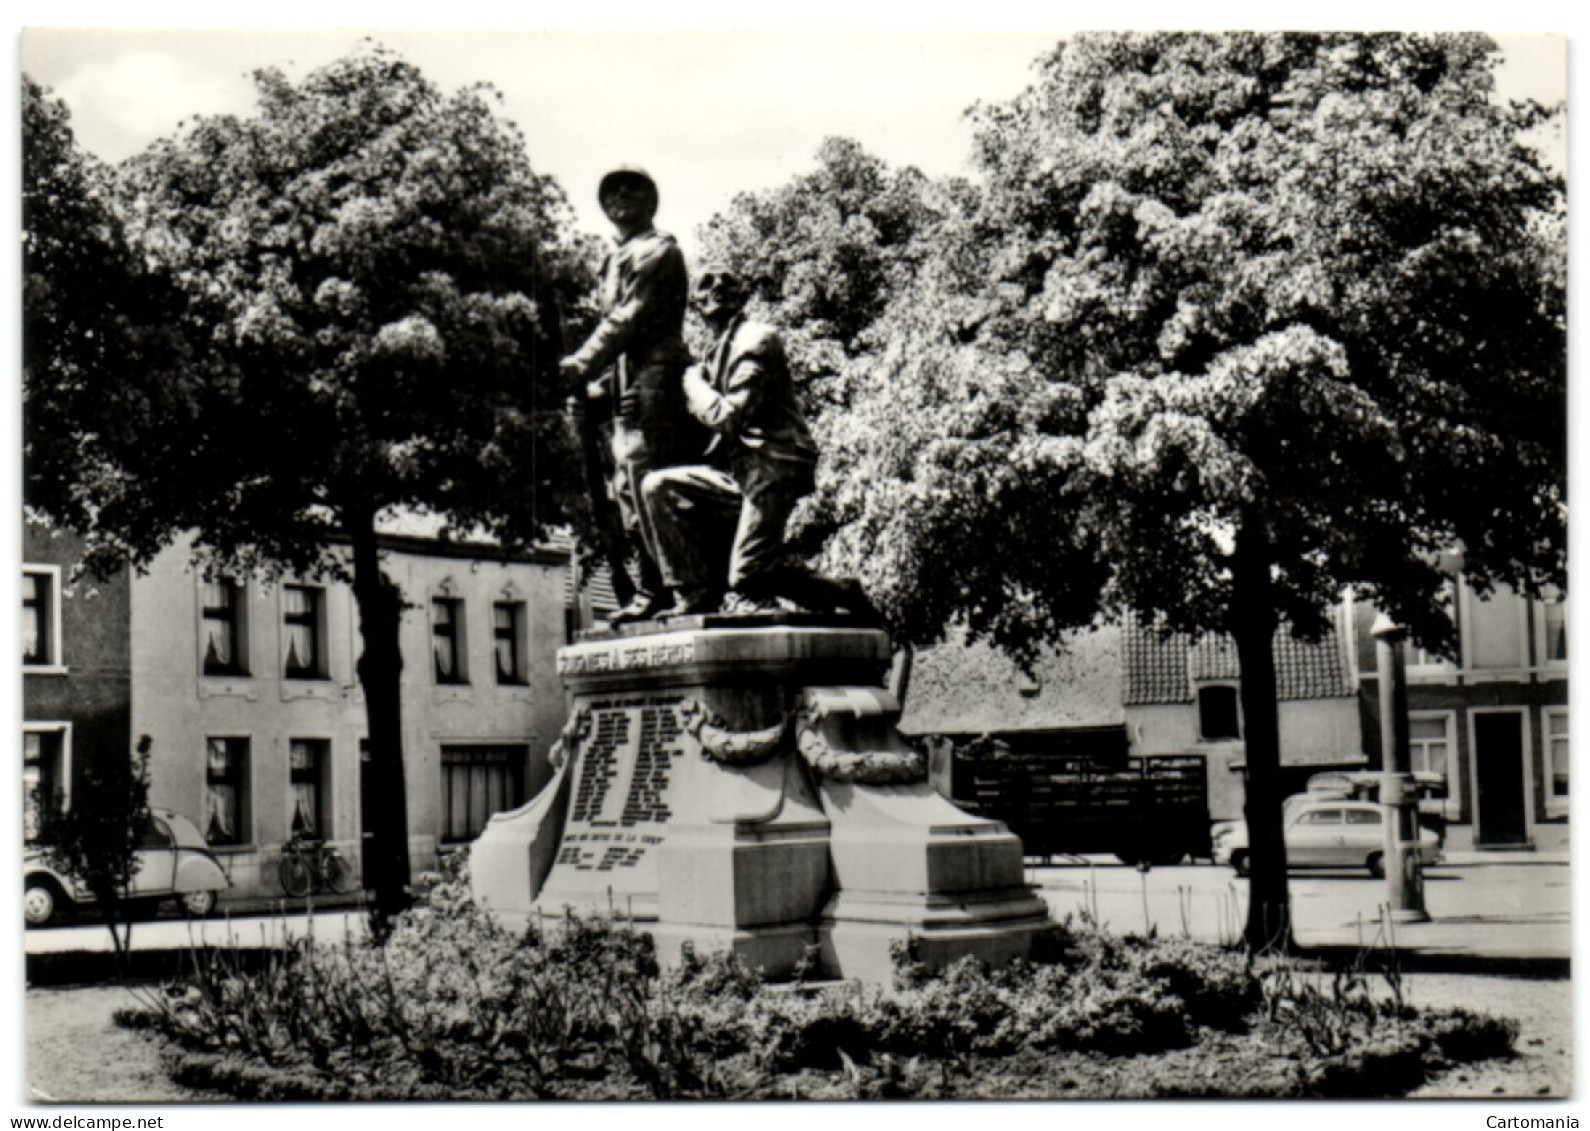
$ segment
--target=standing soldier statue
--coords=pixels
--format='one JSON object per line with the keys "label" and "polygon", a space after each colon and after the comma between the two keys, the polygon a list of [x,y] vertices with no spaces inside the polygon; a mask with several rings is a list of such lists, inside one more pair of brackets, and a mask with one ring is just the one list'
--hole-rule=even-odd
{"label": "standing soldier statue", "polygon": [[609,620],[613,625],[650,618],[664,607],[666,595],[659,573],[655,533],[640,497],[640,482],[650,470],[697,458],[705,443],[704,433],[685,408],[680,377],[691,359],[681,335],[688,302],[688,280],[684,258],[673,237],[652,227],[660,196],[653,179],[641,169],[625,167],[604,175],[597,190],[601,207],[616,229],[617,248],[607,257],[602,270],[601,321],[581,347],[561,362],[561,371],[569,380],[586,382],[585,399],[593,410],[605,405],[613,414],[611,441],[613,464],[611,490],[639,576],[632,578],[633,598]]}

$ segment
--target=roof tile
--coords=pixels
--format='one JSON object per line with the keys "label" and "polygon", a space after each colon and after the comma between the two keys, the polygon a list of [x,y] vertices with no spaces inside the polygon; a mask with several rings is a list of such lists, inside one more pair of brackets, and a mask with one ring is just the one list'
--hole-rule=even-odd
{"label": "roof tile", "polygon": [[[1128,616],[1123,641],[1123,702],[1128,706],[1191,702],[1196,682],[1240,679],[1240,668],[1234,642],[1227,634],[1209,634],[1194,642],[1185,634],[1163,635],[1136,616]],[[1341,640],[1333,628],[1318,644],[1296,640],[1285,627],[1278,629],[1273,644],[1279,700],[1350,697],[1356,693],[1348,676]]]}

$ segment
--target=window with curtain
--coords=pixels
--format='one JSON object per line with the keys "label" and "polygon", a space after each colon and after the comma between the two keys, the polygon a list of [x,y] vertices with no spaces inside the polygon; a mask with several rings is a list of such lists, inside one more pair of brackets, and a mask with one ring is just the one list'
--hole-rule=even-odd
{"label": "window with curtain", "polygon": [[1446,778],[1448,770],[1449,736],[1448,719],[1445,715],[1438,717],[1410,717],[1409,726],[1411,769],[1415,772],[1427,772]]}
{"label": "window with curtain", "polygon": [[242,647],[242,588],[230,579],[203,583],[201,594],[203,644],[203,672],[207,675],[229,675],[244,674],[247,670]]}
{"label": "window with curtain", "polygon": [[1550,663],[1562,663],[1567,661],[1567,637],[1568,619],[1566,602],[1561,600],[1543,602],[1545,637],[1543,651],[1543,661]]}
{"label": "window with curtain", "polygon": [[30,731],[23,731],[23,828],[25,841],[31,842],[37,839],[44,815],[62,784],[60,780],[63,740],[62,731]]}
{"label": "window with curtain", "polygon": [[283,588],[285,649],[285,675],[289,678],[311,679],[324,677],[326,673],[322,620],[323,591],[313,587],[288,585]]}
{"label": "window with curtain", "polygon": [[246,842],[247,768],[249,746],[247,738],[229,737],[212,737],[207,740],[205,838],[212,845],[238,845]]}
{"label": "window with curtain", "polygon": [[326,773],[329,762],[329,744],[326,740],[294,739],[289,741],[289,821],[288,836],[325,840],[329,835],[329,822],[326,806]]}
{"label": "window with curtain", "polygon": [[1451,758],[1454,751],[1453,716],[1448,712],[1424,715],[1410,712],[1409,721],[1410,767],[1412,771],[1437,775],[1441,780],[1445,800],[1428,799],[1420,805],[1425,811],[1444,814],[1448,820],[1460,820],[1461,802],[1459,781],[1451,774]]}
{"label": "window with curtain", "polygon": [[1569,795],[1569,715],[1567,709],[1550,709],[1545,712],[1545,740],[1547,745],[1549,782],[1548,804],[1557,803],[1552,807],[1559,809],[1566,805]]}
{"label": "window with curtain", "polygon": [[46,666],[56,663],[53,638],[55,589],[53,576],[47,573],[24,571],[22,577],[22,661],[25,666]]}
{"label": "window with curtain", "polygon": [[522,602],[503,601],[494,604],[494,640],[497,683],[502,684],[522,684],[526,682],[526,674],[523,667],[523,648],[521,638],[524,621],[524,606]]}
{"label": "window with curtain", "polygon": [[522,745],[489,745],[485,746],[443,746],[442,751],[444,841],[460,841],[473,839],[480,834],[492,814],[515,808],[522,804],[522,768],[529,749]]}
{"label": "window with curtain", "polygon": [[456,598],[435,598],[432,603],[433,648],[435,680],[440,684],[457,684],[467,682],[467,675],[464,668],[463,635],[463,602]]}

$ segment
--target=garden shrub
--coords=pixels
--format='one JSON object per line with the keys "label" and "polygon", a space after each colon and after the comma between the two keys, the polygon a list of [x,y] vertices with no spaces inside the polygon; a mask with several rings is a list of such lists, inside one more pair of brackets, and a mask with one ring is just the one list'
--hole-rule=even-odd
{"label": "garden shrub", "polygon": [[[1420,1014],[1399,1001],[1376,1002],[1359,971],[1328,981],[1289,964],[1257,968],[1244,955],[1183,940],[1122,939],[1089,924],[1062,923],[1043,935],[1029,958],[992,971],[970,957],[931,972],[909,939],[896,950],[898,980],[893,990],[859,984],[770,986],[730,955],[683,949],[677,963],[661,971],[651,938],[621,921],[569,916],[514,932],[474,905],[461,876],[436,883],[421,906],[397,919],[384,946],[365,939],[323,948],[301,939],[259,963],[211,951],[128,1024],[156,1027],[182,1049],[177,1078],[254,1099],[438,1099],[782,1097],[805,1093],[847,1098],[950,1095],[1009,1064],[1040,1088],[1046,1061],[1076,1052],[1151,1060],[1226,1034],[1239,1045],[1251,1036],[1255,1061],[1292,1058],[1297,1071],[1274,1087],[1291,1094],[1330,1094],[1330,1088],[1404,1089],[1433,1061],[1498,1055],[1512,1045],[1508,1026],[1460,1013]],[[1133,1082],[1145,1093],[1220,1092],[1219,1080]]]}
{"label": "garden shrub", "polygon": [[1130,964],[1146,978],[1163,982],[1168,993],[1181,999],[1193,1024],[1220,1028],[1239,1026],[1258,1004],[1261,997],[1259,982],[1246,955],[1181,939],[1166,939],[1130,952]]}
{"label": "garden shrub", "polygon": [[1421,1020],[1426,1027],[1441,1058],[1450,1062],[1457,1063],[1512,1056],[1519,1033],[1519,1026],[1515,1020],[1475,1014],[1465,1009],[1454,1008],[1433,1011],[1423,1014]]}

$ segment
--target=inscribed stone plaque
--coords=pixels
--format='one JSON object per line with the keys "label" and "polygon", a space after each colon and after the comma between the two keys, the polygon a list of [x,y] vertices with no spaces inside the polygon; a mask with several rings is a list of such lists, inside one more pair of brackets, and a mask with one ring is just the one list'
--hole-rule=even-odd
{"label": "inscribed stone plaque", "polygon": [[614,911],[625,912],[624,896],[654,900],[657,890],[656,850],[664,840],[678,764],[695,742],[681,729],[679,696],[643,695],[600,699],[590,702],[591,730],[574,756],[570,809],[559,851],[539,902],[547,910],[557,910],[561,902],[604,909],[611,891]]}

